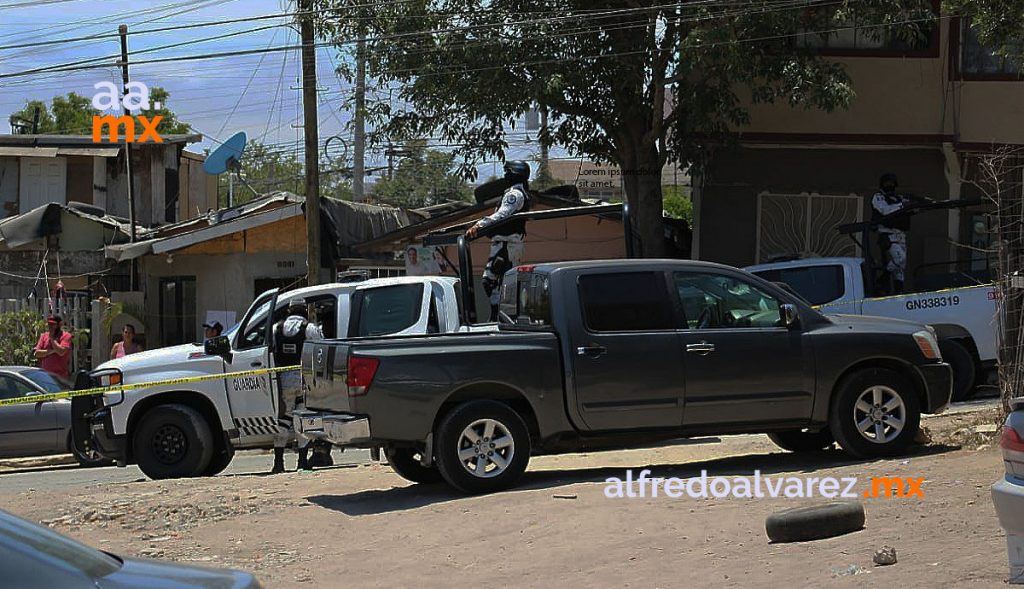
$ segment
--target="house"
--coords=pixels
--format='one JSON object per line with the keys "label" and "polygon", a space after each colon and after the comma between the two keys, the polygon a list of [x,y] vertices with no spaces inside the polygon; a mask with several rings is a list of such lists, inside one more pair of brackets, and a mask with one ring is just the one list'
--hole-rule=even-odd
{"label": "house", "polygon": [[[96,207],[113,216],[129,218],[124,145],[94,143],[92,136],[64,135],[19,135],[0,135],[0,218],[17,215],[50,203],[65,204],[76,202]],[[137,224],[148,227],[187,219],[217,208],[217,177],[206,175],[202,170],[203,155],[186,152],[184,147],[203,138],[197,134],[165,135],[162,143],[134,143],[132,149]]]}
{"label": "house", "polygon": [[[748,104],[751,124],[736,131],[737,146],[717,149],[711,156],[705,174],[694,180],[694,214],[693,257],[741,266],[789,255],[861,255],[860,247],[836,230],[839,225],[870,219],[870,200],[884,171],[898,174],[901,191],[940,200],[982,197],[975,184],[978,159],[1000,147],[1024,145],[1024,79],[1012,64],[994,57],[978,44],[966,18],[936,18],[930,35],[915,46],[853,27],[827,36],[810,33],[800,39],[845,67],[857,93],[849,109],[830,113],[778,104]],[[908,280],[911,284],[929,273],[985,268],[991,235],[984,207],[925,212],[914,217],[909,234]]]}
{"label": "house", "polygon": [[[305,285],[307,270],[307,239],[303,197],[283,192],[263,196],[245,204],[213,211],[204,216],[151,230],[138,242],[107,246],[106,255],[117,263],[137,259],[142,282],[147,338],[149,346],[177,344],[201,340],[203,322],[218,320],[227,328],[236,323],[258,294],[276,286],[285,290]],[[330,281],[336,271],[345,269],[353,254],[353,245],[401,228],[426,217],[396,208],[321,198],[321,282]]]}

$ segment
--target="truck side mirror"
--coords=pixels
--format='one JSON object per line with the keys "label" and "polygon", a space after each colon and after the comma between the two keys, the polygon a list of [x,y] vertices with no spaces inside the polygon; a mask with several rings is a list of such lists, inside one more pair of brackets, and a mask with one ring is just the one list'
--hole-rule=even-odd
{"label": "truck side mirror", "polygon": [[231,345],[228,336],[222,335],[204,340],[204,350],[207,355],[226,357],[231,355]]}
{"label": "truck side mirror", "polygon": [[789,329],[796,329],[799,325],[799,313],[796,305],[789,303],[780,304],[780,318],[783,325]]}

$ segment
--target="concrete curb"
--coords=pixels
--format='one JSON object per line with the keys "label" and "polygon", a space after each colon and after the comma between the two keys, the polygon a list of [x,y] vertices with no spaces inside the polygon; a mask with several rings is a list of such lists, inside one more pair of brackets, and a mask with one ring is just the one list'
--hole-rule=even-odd
{"label": "concrete curb", "polygon": [[0,468],[7,469],[19,469],[38,468],[63,465],[76,464],[77,462],[71,454],[56,455],[25,458],[4,459],[0,460]]}

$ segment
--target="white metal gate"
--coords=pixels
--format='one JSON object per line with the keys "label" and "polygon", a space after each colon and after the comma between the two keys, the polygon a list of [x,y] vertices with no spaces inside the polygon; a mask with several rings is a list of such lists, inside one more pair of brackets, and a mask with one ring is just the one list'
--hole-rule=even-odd
{"label": "white metal gate", "polygon": [[825,195],[814,193],[804,193],[793,195],[765,193],[758,194],[758,221],[757,262],[762,263],[781,256],[797,255],[807,257],[840,257],[860,255],[859,249],[848,236],[838,233],[837,229],[839,225],[861,221],[863,216],[863,199],[857,195]]}

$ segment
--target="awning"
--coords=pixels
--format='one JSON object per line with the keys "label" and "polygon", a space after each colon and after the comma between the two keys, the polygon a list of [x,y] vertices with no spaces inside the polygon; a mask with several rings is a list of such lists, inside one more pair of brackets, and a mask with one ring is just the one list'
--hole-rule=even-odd
{"label": "awning", "polygon": [[56,157],[58,153],[58,148],[44,147],[30,147],[8,146],[0,146],[0,156],[25,157]]}
{"label": "awning", "polygon": [[152,253],[152,248],[153,244],[160,240],[154,239],[132,243],[115,245],[104,247],[104,253],[105,257],[119,262],[134,259]]}
{"label": "awning", "polygon": [[84,156],[107,157],[116,157],[120,151],[120,147],[85,147],[81,148],[77,147],[72,148],[66,147],[57,148],[57,155],[66,156]]}

